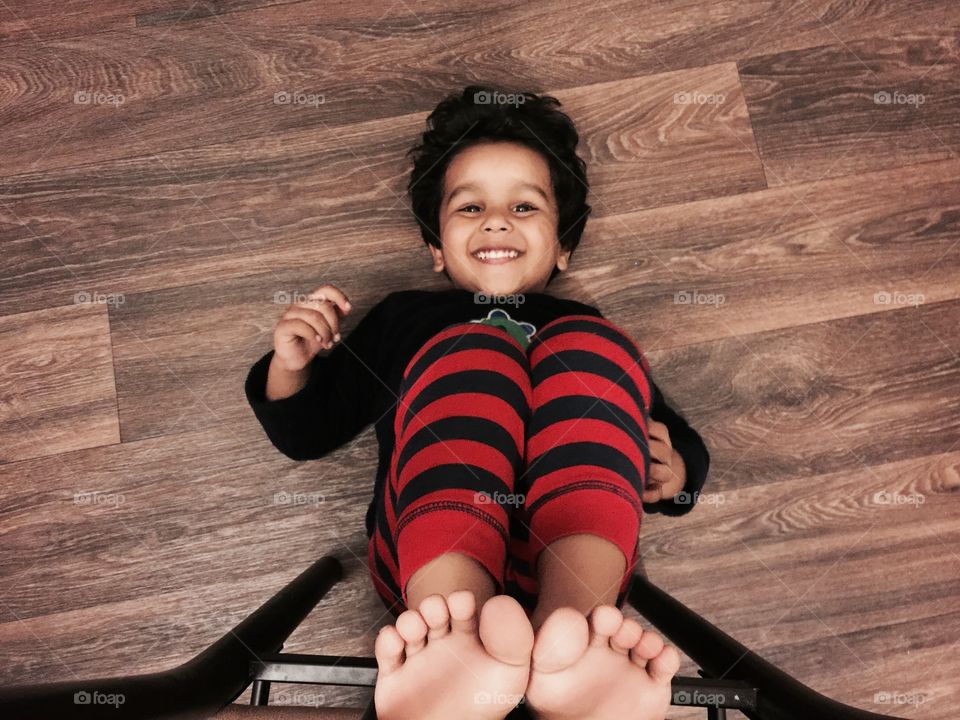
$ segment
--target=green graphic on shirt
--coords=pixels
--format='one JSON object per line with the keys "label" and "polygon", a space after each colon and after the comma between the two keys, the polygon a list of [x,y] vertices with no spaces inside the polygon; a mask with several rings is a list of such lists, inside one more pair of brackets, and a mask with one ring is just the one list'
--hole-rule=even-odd
{"label": "green graphic on shirt", "polygon": [[531,339],[536,331],[536,327],[530,323],[514,321],[504,309],[496,308],[490,311],[486,318],[470,321],[502,328],[516,340],[526,352]]}

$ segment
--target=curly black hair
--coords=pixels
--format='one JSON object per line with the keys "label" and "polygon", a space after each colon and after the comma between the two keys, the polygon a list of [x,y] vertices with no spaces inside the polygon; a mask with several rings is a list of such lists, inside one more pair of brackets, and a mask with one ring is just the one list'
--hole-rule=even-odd
{"label": "curly black hair", "polygon": [[[525,145],[540,154],[548,164],[554,196],[558,206],[558,236],[561,247],[572,252],[578,245],[592,207],[586,201],[588,186],[585,163],[576,153],[579,135],[571,119],[558,109],[562,104],[554,97],[483,84],[473,84],[441,101],[426,120],[428,129],[422,134],[422,142],[408,151],[414,161],[407,188],[413,211],[425,243],[440,249],[439,214],[446,170],[454,157],[468,147],[485,142],[510,141]],[[554,267],[547,284],[560,272]],[[499,102],[512,96],[515,102]]]}

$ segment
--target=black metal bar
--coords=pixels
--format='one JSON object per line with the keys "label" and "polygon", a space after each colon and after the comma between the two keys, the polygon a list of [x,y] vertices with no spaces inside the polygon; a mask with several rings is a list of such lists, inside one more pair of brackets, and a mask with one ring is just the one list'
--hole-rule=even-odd
{"label": "black metal bar", "polygon": [[378,665],[375,658],[363,657],[293,654],[265,654],[250,664],[253,679],[278,682],[373,687],[376,682]]}
{"label": "black metal bar", "polygon": [[191,720],[210,717],[238,697],[250,682],[250,661],[275,652],[343,574],[342,565],[334,556],[319,559],[229,632],[189,661],[167,671],[134,676],[102,678],[0,688],[0,717],[26,720],[68,717],[72,719],[109,718],[116,720]]}
{"label": "black metal bar", "polygon": [[744,681],[758,689],[758,707],[754,710],[741,710],[752,720],[809,720],[813,718],[829,718],[833,720],[904,720],[897,717],[877,714],[837,702],[816,692],[757,655],[659,588],[638,572],[632,578],[628,592],[628,602],[672,642],[710,675],[717,677],[728,677]]}
{"label": "black metal bar", "polygon": [[250,704],[257,706],[264,706],[269,704],[270,681],[254,679],[251,688]]}

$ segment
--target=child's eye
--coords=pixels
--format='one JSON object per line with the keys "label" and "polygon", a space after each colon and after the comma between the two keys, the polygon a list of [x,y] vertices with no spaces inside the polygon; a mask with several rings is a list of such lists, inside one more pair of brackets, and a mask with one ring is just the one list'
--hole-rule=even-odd
{"label": "child's eye", "polygon": [[[516,206],[517,208],[526,206],[531,209],[525,212],[529,212],[530,210],[536,210],[537,208],[531,204],[524,202],[526,203],[521,203]],[[480,207],[474,204],[471,204],[460,209],[461,212],[467,211],[471,208],[478,208]]]}

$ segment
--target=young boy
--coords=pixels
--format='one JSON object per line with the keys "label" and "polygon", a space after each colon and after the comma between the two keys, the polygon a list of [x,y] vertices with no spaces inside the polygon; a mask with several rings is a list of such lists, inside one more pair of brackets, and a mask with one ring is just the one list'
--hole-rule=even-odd
{"label": "young boy", "polygon": [[379,670],[374,698],[379,720],[502,719],[517,705],[543,720],[663,718],[670,701],[670,681],[680,665],[677,650],[620,613],[639,554],[639,527],[643,511],[677,516],[689,512],[706,479],[710,459],[700,435],[669,407],[654,383],[645,357],[629,337],[592,306],[547,295],[546,288],[568,266],[589,214],[585,165],[576,154],[578,132],[555,98],[474,85],[443,100],[428,118],[408,186],[414,213],[435,266],[454,286],[444,291],[411,290],[392,293],[375,305],[341,343],[340,325],[353,309],[342,290],[327,284],[287,308],[274,331],[274,349],[252,367],[244,389],[252,408],[274,446],[295,460],[316,459],[345,444],[373,421],[380,446],[378,473],[366,519],[369,567],[375,588],[397,622],[383,628],[375,644]]}

